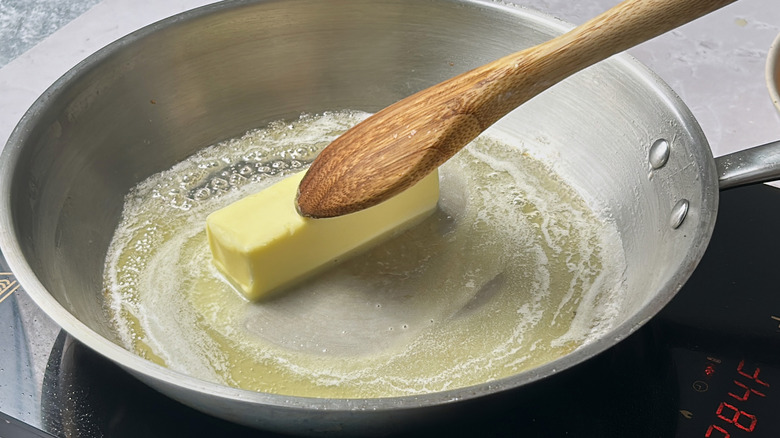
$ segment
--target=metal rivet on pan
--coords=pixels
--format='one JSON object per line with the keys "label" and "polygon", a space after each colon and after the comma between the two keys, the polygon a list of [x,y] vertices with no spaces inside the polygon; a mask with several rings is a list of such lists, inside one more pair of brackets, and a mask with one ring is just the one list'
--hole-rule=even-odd
{"label": "metal rivet on pan", "polygon": [[670,225],[674,230],[681,226],[685,219],[687,215],[689,208],[689,201],[685,199],[680,199],[675,205],[672,209],[670,220]]}
{"label": "metal rivet on pan", "polygon": [[659,139],[654,142],[650,148],[649,155],[649,161],[653,169],[658,169],[664,166],[667,162],[670,155],[670,146],[667,140],[663,139]]}

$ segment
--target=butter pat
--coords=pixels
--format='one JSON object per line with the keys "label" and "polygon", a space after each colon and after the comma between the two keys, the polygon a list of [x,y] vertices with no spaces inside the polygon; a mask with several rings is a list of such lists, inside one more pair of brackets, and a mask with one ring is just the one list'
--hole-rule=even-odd
{"label": "butter pat", "polygon": [[404,192],[376,206],[351,214],[333,218],[313,219],[300,216],[295,209],[295,199],[299,183],[305,172],[301,172],[285,179],[262,191],[244,198],[209,215],[207,219],[207,236],[215,265],[248,299],[255,300],[291,285],[367,247],[419,223],[434,211],[439,197],[438,173],[434,172]]}

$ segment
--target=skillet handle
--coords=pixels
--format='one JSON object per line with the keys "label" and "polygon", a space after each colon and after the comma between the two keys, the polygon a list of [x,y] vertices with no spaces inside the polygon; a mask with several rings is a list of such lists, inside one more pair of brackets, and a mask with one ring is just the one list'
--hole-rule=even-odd
{"label": "skillet handle", "polygon": [[718,176],[719,186],[721,190],[750,184],[774,181],[780,179],[780,140],[763,145],[743,150],[719,157],[715,159]]}

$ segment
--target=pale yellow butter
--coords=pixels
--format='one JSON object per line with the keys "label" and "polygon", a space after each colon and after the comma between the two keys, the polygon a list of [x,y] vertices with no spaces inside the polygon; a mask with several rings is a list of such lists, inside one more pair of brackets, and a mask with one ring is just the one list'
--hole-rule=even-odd
{"label": "pale yellow butter", "polygon": [[285,179],[262,191],[244,198],[209,215],[207,219],[207,234],[215,265],[248,299],[254,300],[291,285],[381,239],[392,235],[418,223],[434,211],[439,197],[438,173],[434,172],[406,191],[378,205],[359,212],[334,218],[314,219],[300,217],[295,208],[295,197],[299,183],[305,172],[301,172]]}

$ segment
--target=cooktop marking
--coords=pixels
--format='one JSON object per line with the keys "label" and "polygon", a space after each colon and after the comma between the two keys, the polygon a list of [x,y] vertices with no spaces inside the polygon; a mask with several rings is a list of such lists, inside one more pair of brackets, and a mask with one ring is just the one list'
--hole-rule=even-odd
{"label": "cooktop marking", "polygon": [[0,303],[11,295],[19,288],[19,284],[16,280],[12,273],[8,272],[0,272]]}

